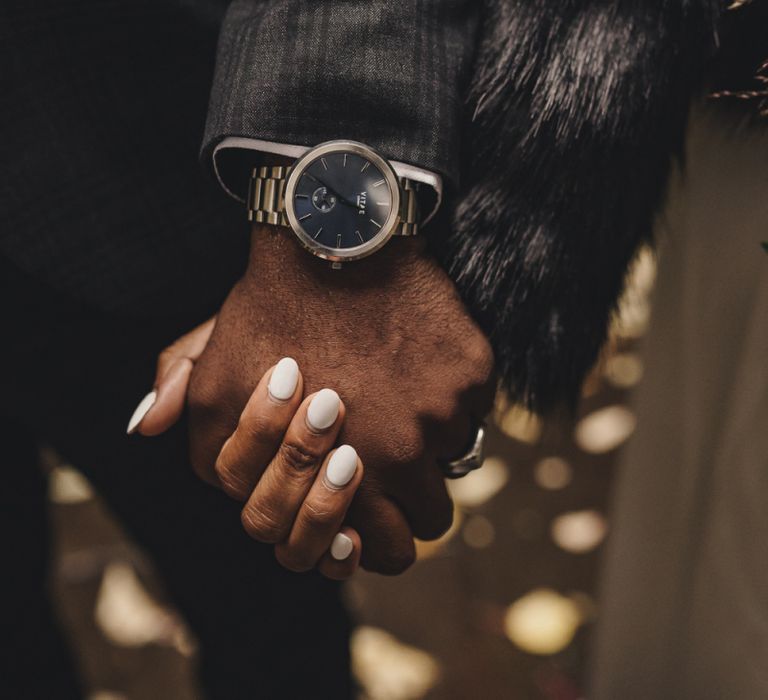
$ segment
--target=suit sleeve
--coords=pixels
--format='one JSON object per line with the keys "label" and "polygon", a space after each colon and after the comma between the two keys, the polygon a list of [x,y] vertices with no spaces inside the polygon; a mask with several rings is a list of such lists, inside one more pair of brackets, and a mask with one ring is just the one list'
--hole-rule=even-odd
{"label": "suit sleeve", "polygon": [[[229,136],[308,146],[339,137],[366,142],[389,158],[437,173],[455,187],[458,180],[462,102],[473,52],[478,9],[474,0],[324,0],[234,0],[227,11],[220,35],[216,68],[202,152],[203,162],[211,167],[214,148]],[[234,158],[224,166],[223,179],[246,182],[248,167]]]}

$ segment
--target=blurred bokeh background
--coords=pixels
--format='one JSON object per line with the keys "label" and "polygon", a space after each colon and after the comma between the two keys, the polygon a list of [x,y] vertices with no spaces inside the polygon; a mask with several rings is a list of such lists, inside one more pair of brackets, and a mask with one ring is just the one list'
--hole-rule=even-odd
{"label": "blurred bokeh background", "polygon": [[[597,585],[601,553],[611,528],[610,495],[620,449],[635,429],[635,416],[627,404],[633,387],[642,380],[643,366],[637,349],[647,326],[655,266],[652,254],[643,250],[636,262],[603,358],[586,383],[578,414],[541,420],[499,397],[492,423],[486,462],[482,470],[450,485],[457,507],[452,529],[438,542],[420,544],[418,563],[401,578],[383,578],[362,573],[346,586],[346,596],[359,624],[352,640],[353,665],[362,700],[451,700],[513,698],[524,700],[575,700],[583,696],[590,633],[600,611]],[[43,452],[43,467],[50,472],[50,494],[57,547],[52,585],[58,610],[76,653],[90,693],[89,700],[188,700],[199,697],[194,681],[195,642],[165,598],[150,562],[126,536],[75,465],[62,464],[53,452]]]}

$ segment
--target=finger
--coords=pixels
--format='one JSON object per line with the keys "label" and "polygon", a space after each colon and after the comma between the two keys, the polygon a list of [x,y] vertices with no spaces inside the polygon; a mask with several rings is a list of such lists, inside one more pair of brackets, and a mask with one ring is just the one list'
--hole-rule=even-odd
{"label": "finger", "polygon": [[294,416],[276,454],[262,475],[241,514],[243,526],[252,537],[262,542],[275,544],[284,540],[290,532],[296,515],[307,494],[324,459],[336,440],[344,415],[344,407],[337,393],[330,389],[324,389],[306,398]]}
{"label": "finger", "polygon": [[397,505],[379,491],[378,487],[364,482],[359,489],[348,512],[348,521],[358,531],[364,546],[361,557],[361,565],[367,570],[387,575],[396,575],[402,573],[414,563],[416,555],[412,532],[404,515]]}
{"label": "finger", "polygon": [[424,440],[422,449],[413,452],[412,462],[385,471],[387,481],[381,486],[398,504],[406,516],[415,537],[428,541],[437,539],[449,529],[453,521],[454,508],[446,486],[442,465],[466,454],[475,435],[477,424],[465,411],[457,411],[439,420],[427,420],[423,422]]}
{"label": "finger", "polygon": [[303,379],[296,362],[291,358],[283,358],[265,373],[245,406],[236,429],[223,446],[215,464],[215,471],[221,486],[226,493],[237,500],[247,500],[264,470],[274,456],[299,405],[303,390]]}
{"label": "finger", "polygon": [[191,359],[184,357],[180,357],[167,369],[166,373],[151,393],[156,399],[136,427],[136,431],[145,436],[156,436],[166,431],[179,420],[183,412],[190,376],[194,366]]}
{"label": "finger", "polygon": [[358,568],[362,552],[362,544],[360,536],[352,527],[344,526],[334,538],[330,547],[324,554],[318,563],[317,568],[322,575],[333,580],[345,580],[352,576]]}
{"label": "finger", "polygon": [[327,552],[338,533],[355,492],[362,479],[363,467],[355,450],[350,445],[343,445],[329,455],[300,507],[288,538],[275,546],[275,552],[278,560],[284,567],[296,572],[307,571],[315,567],[320,558]]}
{"label": "finger", "polygon": [[146,436],[154,436],[164,432],[178,421],[183,411],[190,377],[195,361],[200,356],[209,340],[215,324],[215,316],[177,340],[160,354],[157,363],[153,390],[142,400],[129,421],[128,434],[136,432]]}
{"label": "finger", "polygon": [[173,364],[180,358],[187,358],[193,362],[199,358],[207,345],[216,323],[216,317],[214,316],[188,333],[180,337],[171,345],[160,353],[156,368],[155,385],[158,385]]}

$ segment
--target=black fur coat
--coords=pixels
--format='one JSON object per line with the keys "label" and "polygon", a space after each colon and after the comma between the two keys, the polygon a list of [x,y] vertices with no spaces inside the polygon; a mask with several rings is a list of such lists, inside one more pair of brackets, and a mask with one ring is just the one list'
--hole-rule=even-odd
{"label": "black fur coat", "polygon": [[464,193],[456,208],[448,245],[441,243],[445,264],[471,310],[491,338],[502,376],[513,397],[538,410],[576,401],[584,376],[597,359],[629,265],[640,244],[650,240],[655,214],[663,200],[672,159],[681,152],[689,106],[711,71],[722,27],[723,5],[717,0],[493,0],[489,1],[473,81],[469,89]]}

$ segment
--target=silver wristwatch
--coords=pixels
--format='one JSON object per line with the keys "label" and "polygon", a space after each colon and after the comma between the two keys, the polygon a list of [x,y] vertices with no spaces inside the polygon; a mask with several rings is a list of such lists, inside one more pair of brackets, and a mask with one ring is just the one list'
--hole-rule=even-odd
{"label": "silver wristwatch", "polygon": [[262,166],[253,169],[248,194],[248,216],[250,221],[285,226],[291,228],[303,246],[314,255],[332,261],[334,267],[340,267],[341,263],[366,257],[384,246],[393,235],[410,236],[418,233],[419,223],[418,183],[398,176],[390,163],[367,145],[352,141],[339,140],[325,143],[309,150],[291,166]]}

